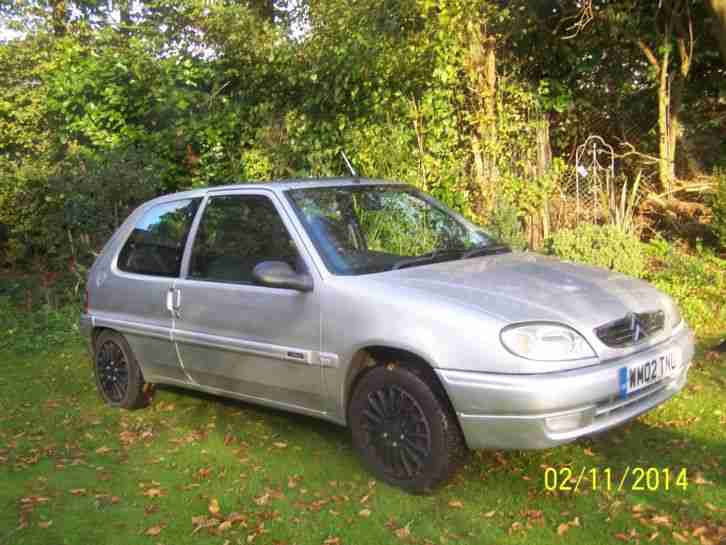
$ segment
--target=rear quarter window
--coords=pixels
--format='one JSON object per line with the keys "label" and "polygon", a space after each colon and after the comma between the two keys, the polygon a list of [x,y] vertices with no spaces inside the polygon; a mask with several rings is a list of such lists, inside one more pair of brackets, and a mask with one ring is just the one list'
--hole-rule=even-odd
{"label": "rear quarter window", "polygon": [[148,210],[137,223],[120,252],[117,265],[119,270],[132,273],[156,276],[175,277],[179,275],[184,248],[189,231],[201,199],[196,198],[170,202],[157,205]]}

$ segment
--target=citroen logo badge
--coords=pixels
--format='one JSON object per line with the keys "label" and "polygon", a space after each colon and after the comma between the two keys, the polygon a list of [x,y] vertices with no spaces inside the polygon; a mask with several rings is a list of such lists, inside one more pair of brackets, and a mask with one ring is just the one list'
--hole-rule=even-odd
{"label": "citroen logo badge", "polygon": [[633,333],[633,342],[639,341],[641,337],[641,323],[639,318],[637,314],[631,312],[630,317],[630,329]]}

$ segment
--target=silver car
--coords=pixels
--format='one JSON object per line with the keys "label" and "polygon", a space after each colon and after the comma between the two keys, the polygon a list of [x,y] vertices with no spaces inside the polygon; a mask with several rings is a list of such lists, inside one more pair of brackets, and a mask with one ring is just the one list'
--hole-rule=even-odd
{"label": "silver car", "polygon": [[366,179],[341,179],[250,184],[202,189],[161,197],[139,207],[114,234],[88,274],[86,307],[80,322],[90,344],[97,386],[105,402],[131,410],[148,404],[152,384],[175,385],[323,418],[351,428],[353,444],[365,466],[379,478],[413,492],[426,491],[448,479],[469,449],[531,449],[552,447],[624,423],[666,401],[684,387],[695,339],[670,298],[646,283],[616,272],[569,263],[534,253],[516,253],[461,216],[411,186]]}

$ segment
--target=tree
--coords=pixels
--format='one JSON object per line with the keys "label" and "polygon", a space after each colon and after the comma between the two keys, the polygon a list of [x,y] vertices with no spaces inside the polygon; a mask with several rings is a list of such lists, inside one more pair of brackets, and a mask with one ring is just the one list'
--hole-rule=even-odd
{"label": "tree", "polygon": [[713,35],[717,39],[719,46],[723,64],[726,66],[726,0],[707,0],[707,4],[713,17],[712,28]]}

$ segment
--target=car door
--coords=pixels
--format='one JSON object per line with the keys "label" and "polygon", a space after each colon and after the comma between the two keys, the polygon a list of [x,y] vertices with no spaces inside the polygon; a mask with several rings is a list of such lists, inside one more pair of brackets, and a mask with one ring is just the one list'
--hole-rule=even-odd
{"label": "car door", "polygon": [[95,325],[114,329],[124,334],[142,368],[146,380],[151,382],[168,380],[183,381],[188,380],[181,367],[171,336],[173,325],[173,285],[180,272],[184,248],[201,198],[187,198],[157,204],[144,211],[126,236],[119,252],[112,259],[110,274],[100,273],[89,279],[94,283],[95,303]]}
{"label": "car door", "polygon": [[195,238],[188,245],[185,270],[175,286],[179,303],[173,336],[184,368],[194,382],[207,389],[235,394],[240,397],[297,410],[322,411],[321,390],[322,372],[319,363],[320,335],[320,303],[317,291],[306,292],[256,285],[252,277],[252,269],[262,261],[285,261],[297,270],[308,270],[310,260],[300,254],[301,244],[289,218],[280,207],[273,192],[259,189],[230,191],[209,195],[195,230]]}

